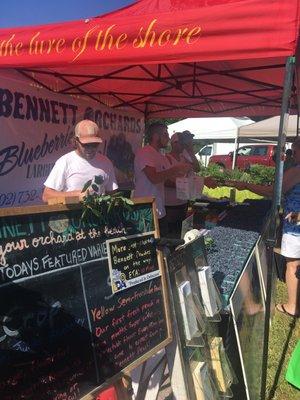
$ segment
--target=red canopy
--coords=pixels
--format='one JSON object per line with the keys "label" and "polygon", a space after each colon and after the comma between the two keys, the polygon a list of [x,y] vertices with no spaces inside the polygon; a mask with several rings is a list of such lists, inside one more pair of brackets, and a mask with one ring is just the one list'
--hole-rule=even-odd
{"label": "red canopy", "polygon": [[130,6],[109,14],[83,21],[15,29],[0,30],[0,67],[18,68],[20,72],[52,90],[68,94],[85,94],[112,107],[131,107],[153,118],[165,116],[256,115],[272,115],[280,113],[284,68],[286,58],[296,53],[299,30],[299,0],[141,0]]}

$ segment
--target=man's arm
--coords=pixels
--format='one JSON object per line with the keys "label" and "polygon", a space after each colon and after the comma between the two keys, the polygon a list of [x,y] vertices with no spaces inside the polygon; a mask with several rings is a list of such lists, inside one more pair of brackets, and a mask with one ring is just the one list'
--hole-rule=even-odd
{"label": "man's arm", "polygon": [[[273,195],[274,185],[259,185],[250,183],[242,182],[237,182],[227,181],[228,186],[233,186],[239,190],[249,190],[259,195],[267,197],[272,197]],[[292,167],[285,172],[283,176],[283,183],[282,185],[283,193],[287,193],[291,189],[298,183],[300,183],[300,173],[299,168]]]}
{"label": "man's arm", "polygon": [[234,187],[238,190],[248,190],[259,195],[266,197],[272,197],[273,193],[273,185],[261,185],[244,182],[238,181],[231,181],[229,180],[224,182],[226,186]]}
{"label": "man's arm", "polygon": [[67,166],[66,156],[63,156],[56,161],[54,166],[49,175],[44,183],[44,189],[42,197],[42,200],[47,203],[50,199],[59,198],[63,198],[73,196],[79,196],[79,193],[69,192],[64,191],[65,185],[65,173]]}
{"label": "man's arm", "polygon": [[164,182],[167,180],[171,180],[176,178],[177,177],[184,176],[187,172],[191,171],[192,167],[190,164],[182,163],[180,163],[172,167],[162,171],[157,171],[155,167],[152,167],[148,166],[144,167],[143,171],[149,180],[154,184],[156,184]]}
{"label": "man's arm", "polygon": [[262,196],[267,197],[272,197],[273,195],[273,185],[261,185],[249,183],[245,183],[245,189],[255,193]]}
{"label": "man's arm", "polygon": [[48,188],[50,187],[45,187],[44,192],[43,190],[42,200],[47,203],[50,199],[58,198],[73,197],[78,196],[80,200],[84,197],[85,193],[83,193],[79,190],[72,191],[66,192],[62,191],[58,191],[54,189]]}

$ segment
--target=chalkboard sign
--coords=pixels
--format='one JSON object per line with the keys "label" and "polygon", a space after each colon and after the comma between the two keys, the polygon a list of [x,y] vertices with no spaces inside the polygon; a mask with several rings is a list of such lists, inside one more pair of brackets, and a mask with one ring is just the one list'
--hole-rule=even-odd
{"label": "chalkboard sign", "polygon": [[[148,201],[135,204],[132,211],[126,211],[120,221],[100,225],[95,216],[86,221],[81,220],[81,210],[75,207],[55,206],[31,207],[24,209],[1,210],[0,217],[0,386],[1,400],[30,399],[56,400],[65,399],[77,400],[101,385],[107,380],[119,376],[122,371],[128,371],[170,342],[170,325],[167,315],[164,286],[160,273],[148,280],[113,294],[108,263],[106,241],[118,237],[129,237],[132,246],[135,237],[140,238],[142,233],[155,231],[152,203]],[[156,253],[153,265],[158,265]]]}
{"label": "chalkboard sign", "polygon": [[138,235],[134,235],[127,237],[107,240],[108,259],[110,270],[112,289],[114,293],[152,279],[160,275],[160,271],[156,254],[156,249],[153,245],[154,236],[154,232],[152,233],[146,233]]}

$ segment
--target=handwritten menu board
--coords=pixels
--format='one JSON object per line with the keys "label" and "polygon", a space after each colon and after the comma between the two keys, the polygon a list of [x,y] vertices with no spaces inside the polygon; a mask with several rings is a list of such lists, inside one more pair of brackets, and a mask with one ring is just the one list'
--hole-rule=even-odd
{"label": "handwritten menu board", "polygon": [[112,290],[107,255],[106,239],[131,236],[154,231],[152,203],[135,204],[132,211],[126,211],[120,220],[103,225],[93,217],[83,223],[80,209],[67,209],[62,206],[50,206],[30,208],[19,215],[5,215],[5,210],[1,211],[0,222],[0,386],[1,400],[29,399],[58,400],[64,399],[77,400],[102,384],[106,379],[114,377],[121,371],[135,366],[140,358],[146,358],[170,341],[161,275],[114,294]]}
{"label": "handwritten menu board", "polygon": [[120,238],[107,240],[108,260],[109,264],[113,293],[136,285],[154,278],[160,275],[159,267],[156,253],[156,249],[153,244],[154,232]]}

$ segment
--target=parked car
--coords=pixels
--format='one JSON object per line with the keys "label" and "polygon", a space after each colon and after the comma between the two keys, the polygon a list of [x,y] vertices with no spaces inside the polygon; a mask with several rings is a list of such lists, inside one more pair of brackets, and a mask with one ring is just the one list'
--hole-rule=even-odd
{"label": "parked car", "polygon": [[195,154],[197,159],[201,162],[202,165],[206,167],[209,163],[210,158],[215,155],[225,154],[230,152],[234,150],[235,143],[231,143],[215,142],[216,143],[209,144],[204,146]]}
{"label": "parked car", "polygon": [[[251,165],[256,164],[275,167],[274,156],[276,149],[276,145],[272,144],[260,144],[258,145],[246,145],[241,147],[237,149],[236,163],[236,167],[240,169],[248,169]],[[217,155],[211,156],[209,160],[209,164],[214,163],[219,165],[225,169],[231,169],[233,160],[233,152],[229,152],[229,154],[225,155]]]}

